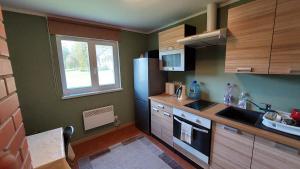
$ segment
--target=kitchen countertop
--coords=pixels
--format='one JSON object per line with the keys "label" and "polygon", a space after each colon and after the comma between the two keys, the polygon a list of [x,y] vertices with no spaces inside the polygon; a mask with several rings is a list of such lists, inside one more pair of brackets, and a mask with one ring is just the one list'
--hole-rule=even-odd
{"label": "kitchen countertop", "polygon": [[[56,129],[55,129],[40,133],[29,136],[27,136],[28,143],[29,147],[29,151],[31,156],[33,169],[34,168],[46,168],[47,165],[52,164],[56,162],[57,164],[57,161],[65,159],[64,145],[63,136],[63,130],[62,128],[58,128]],[[53,167],[55,165],[52,165],[52,169]],[[50,167],[47,168],[51,168],[51,165]]]}
{"label": "kitchen countertop", "polygon": [[149,97],[149,99],[155,101],[160,102],[165,104],[194,114],[203,117],[210,119],[215,122],[222,124],[239,129],[257,136],[272,140],[273,141],[283,144],[288,145],[292,147],[300,149],[300,140],[293,139],[285,136],[268,131],[244,124],[228,119],[217,116],[216,113],[217,113],[223,110],[228,107],[224,104],[216,104],[216,105],[206,109],[202,111],[200,111],[187,107],[183,106],[196,100],[194,100],[189,99],[180,101],[179,101],[173,96],[172,96],[165,94],[160,94],[162,95],[153,96]]}

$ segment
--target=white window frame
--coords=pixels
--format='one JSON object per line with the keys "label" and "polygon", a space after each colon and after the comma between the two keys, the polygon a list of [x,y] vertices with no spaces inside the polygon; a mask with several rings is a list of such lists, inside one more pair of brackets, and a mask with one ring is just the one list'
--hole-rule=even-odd
{"label": "white window frame", "polygon": [[[118,42],[114,41],[98,39],[85,38],[81,37],[76,37],[61,35],[56,35],[56,41],[60,71],[62,87],[63,94],[62,98],[65,99],[78,97],[98,94],[105,93],[120,91],[122,90],[121,81],[120,65],[119,56],[119,51]],[[63,59],[62,47],[61,42],[62,40],[66,40],[84,42],[88,43],[88,49],[90,68],[90,72],[92,87],[86,87],[70,89],[67,88],[65,71]],[[108,45],[113,47],[113,56],[114,66],[115,80],[115,84],[103,85],[99,85],[97,62],[96,51],[96,45]]]}

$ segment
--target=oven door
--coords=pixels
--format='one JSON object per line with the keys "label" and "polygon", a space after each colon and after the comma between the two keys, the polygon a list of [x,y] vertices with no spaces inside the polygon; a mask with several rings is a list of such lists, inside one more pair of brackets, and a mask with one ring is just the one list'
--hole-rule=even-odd
{"label": "oven door", "polygon": [[182,49],[178,50],[164,51],[159,53],[160,66],[160,70],[171,71],[184,71],[184,67],[185,63],[184,62],[184,49]]}
{"label": "oven door", "polygon": [[[179,140],[184,143],[184,144],[188,145],[199,152],[206,156],[208,158],[210,157],[211,139],[211,130],[198,124],[191,122],[178,116],[173,115],[173,137],[175,137],[177,141]],[[181,140],[180,139],[181,131],[181,121],[182,121],[189,124],[193,126],[191,144],[188,144],[188,143]]]}

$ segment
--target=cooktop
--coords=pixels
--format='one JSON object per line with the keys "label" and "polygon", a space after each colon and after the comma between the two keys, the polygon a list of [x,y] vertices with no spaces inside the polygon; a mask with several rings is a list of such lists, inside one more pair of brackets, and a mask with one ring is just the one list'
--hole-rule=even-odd
{"label": "cooktop", "polygon": [[216,104],[217,103],[207,101],[205,100],[197,100],[197,101],[187,104],[184,106],[188,107],[201,111]]}

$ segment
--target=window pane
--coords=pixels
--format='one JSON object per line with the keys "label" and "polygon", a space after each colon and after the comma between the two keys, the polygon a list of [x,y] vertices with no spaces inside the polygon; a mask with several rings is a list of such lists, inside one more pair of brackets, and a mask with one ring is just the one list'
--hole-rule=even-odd
{"label": "window pane", "polygon": [[114,62],[113,53],[113,46],[101,45],[96,45],[97,66],[98,69],[99,85],[108,85],[115,84]]}
{"label": "window pane", "polygon": [[89,87],[93,84],[91,82],[90,67],[88,49],[88,43],[84,42],[72,41],[67,40],[63,40],[61,41],[62,49],[64,66],[65,70],[66,80],[66,84],[68,89],[85,87]]}

